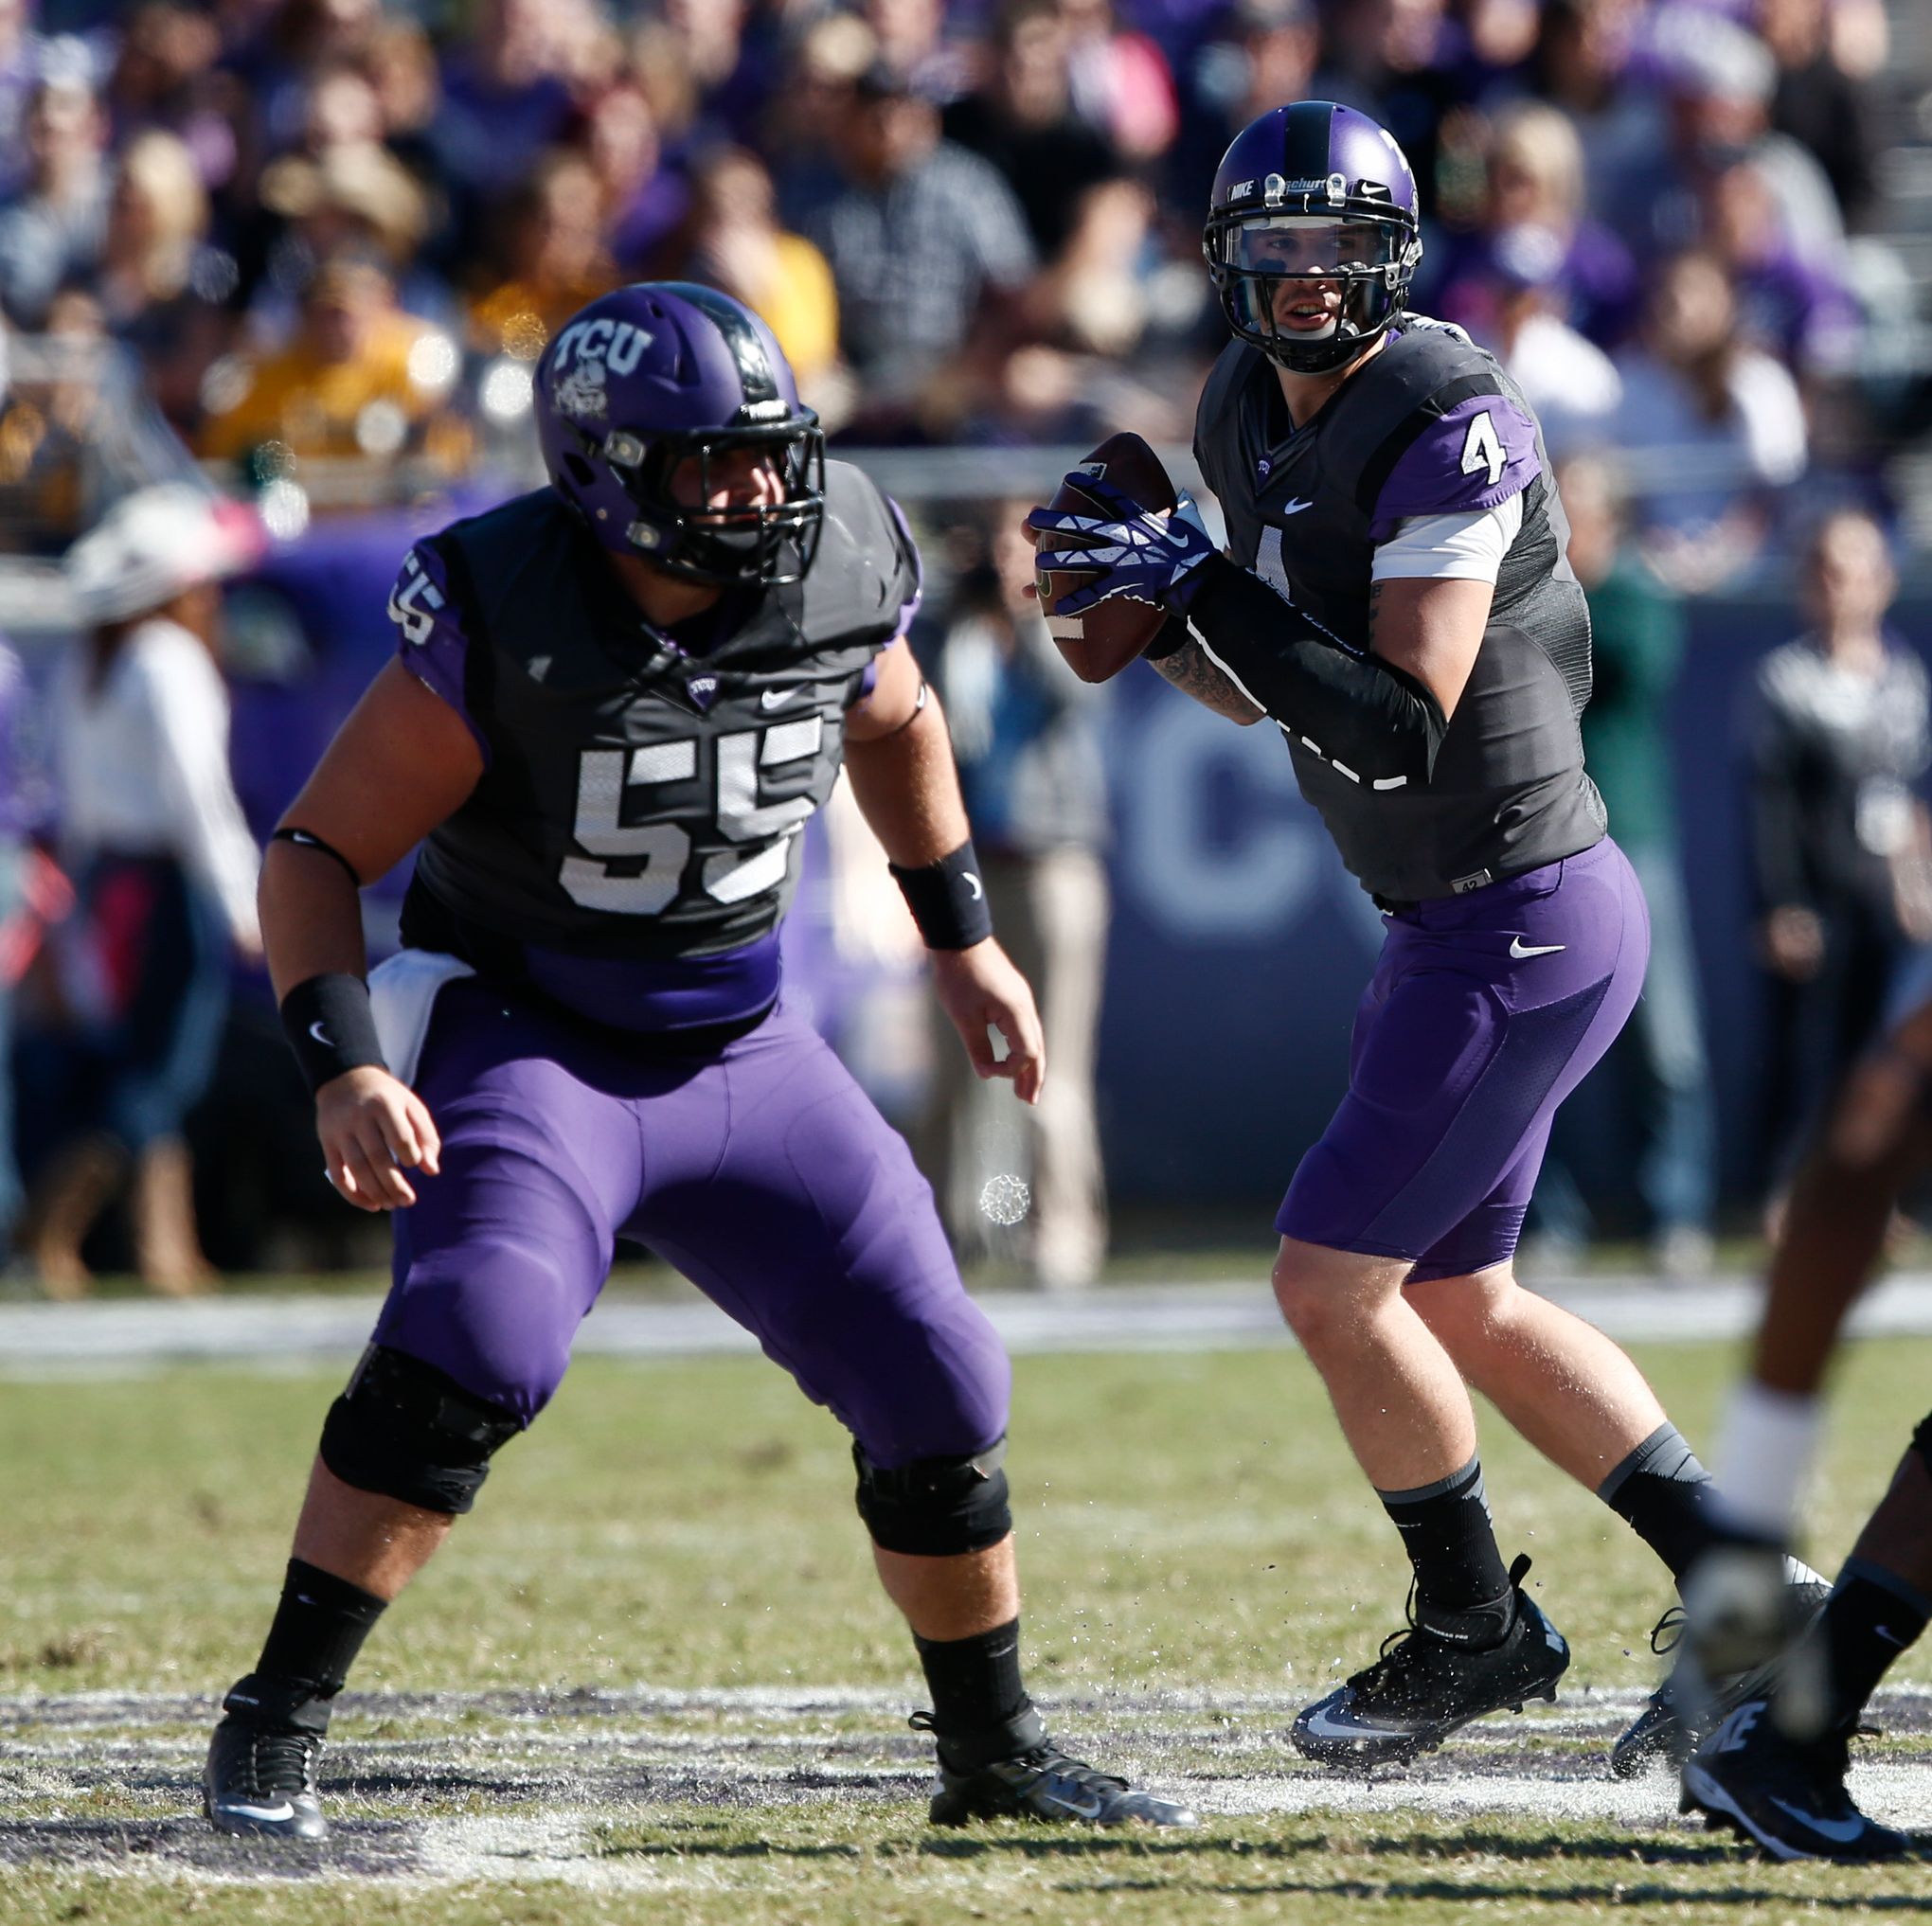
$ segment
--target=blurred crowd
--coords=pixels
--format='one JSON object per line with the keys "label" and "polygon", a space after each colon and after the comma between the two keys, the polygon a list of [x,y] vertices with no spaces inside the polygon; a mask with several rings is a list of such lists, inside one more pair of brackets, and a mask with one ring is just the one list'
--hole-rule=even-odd
{"label": "blurred crowd", "polygon": [[[295,543],[319,517],[503,494],[542,480],[530,419],[533,363],[564,316],[624,279],[689,278],[730,291],[767,318],[838,445],[901,450],[1089,444],[1123,426],[1184,448],[1201,375],[1225,337],[1199,258],[1205,193],[1223,146],[1255,114],[1297,97],[1340,98],[1387,124],[1416,167],[1426,241],[1415,302],[1494,348],[1536,404],[1573,504],[1601,639],[1592,758],[1660,910],[1659,974],[1639,1046],[1651,1097],[1646,1190],[1659,1244],[1694,1266],[1712,1216],[1711,1126],[1691,963],[1660,745],[1685,599],[1778,576],[1809,543],[1807,635],[1765,664],[1752,732],[1762,966],[1778,991],[1780,1089],[1830,1076],[1905,949],[1932,931],[1919,783],[1928,758],[1923,674],[1883,627],[1913,448],[1932,426],[1923,269],[1887,169],[1897,152],[1927,151],[1932,78],[1902,62],[1883,0],[0,0],[0,552],[59,558],[136,490],[164,485],[249,505],[263,540]],[[908,504],[935,562],[922,646],[954,716],[979,838],[1057,1018],[1066,1108],[1035,1147],[1034,1268],[1047,1283],[1090,1277],[1107,1239],[1089,1070],[1104,953],[1106,829],[1094,720],[1019,594],[1026,563],[1001,547],[1008,505],[954,498],[939,484]],[[214,633],[173,575],[160,602],[101,618],[51,731],[105,727],[89,704],[154,703],[153,728],[226,726],[215,688],[169,724],[154,660],[199,686],[179,638]],[[0,982],[21,975],[28,929],[68,877],[124,921],[131,884],[101,897],[100,859],[154,852],[76,837],[100,811],[68,794],[42,829],[70,860],[35,867],[17,798],[0,801]],[[103,1098],[70,1217],[182,1119],[115,1124]],[[190,899],[143,909],[181,972],[216,872],[190,868]],[[953,1184],[961,1233],[986,1230],[971,1173]],[[175,1237],[156,1271],[192,1284],[200,1254]],[[126,1014],[140,947],[117,925]],[[1545,1215],[1551,1237],[1583,1234],[1560,1195]],[[14,1209],[0,1135],[0,1225]],[[928,1131],[942,1164],[959,1119]]]}
{"label": "blurred crowd", "polygon": [[1802,473],[1885,507],[1885,461],[1926,412],[1912,268],[1884,239],[1879,151],[1914,126],[1882,0],[0,0],[0,288],[13,383],[0,431],[0,508],[18,545],[58,550],[134,477],[196,459],[258,496],[279,535],[314,511],[419,492],[457,476],[527,477],[530,365],[561,317],[620,279],[687,277],[721,285],[767,315],[827,425],[860,443],[1071,442],[1126,422],[1160,440],[1186,440],[1194,375],[1220,337],[1197,255],[1203,198],[1221,147],[1257,111],[1310,94],[1357,104],[1393,129],[1417,169],[1426,227],[1417,302],[1496,348],[1542,409],[1555,452],[1611,443],[1632,470],[1652,564],[1690,592],[1734,579],[1778,533],[1784,490]]}

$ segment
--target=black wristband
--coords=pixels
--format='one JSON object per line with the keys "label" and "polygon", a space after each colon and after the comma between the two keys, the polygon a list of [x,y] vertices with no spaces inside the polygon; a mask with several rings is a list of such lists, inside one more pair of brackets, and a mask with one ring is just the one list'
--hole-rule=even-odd
{"label": "black wristband", "polygon": [[279,1011],[284,1032],[312,1095],[331,1079],[356,1067],[384,1064],[367,983],[359,976],[341,972],[320,974],[299,983],[280,1001]]}
{"label": "black wristband", "polygon": [[993,925],[976,857],[970,840],[936,863],[914,868],[888,865],[903,895],[927,949],[956,951],[970,947],[992,936]]}

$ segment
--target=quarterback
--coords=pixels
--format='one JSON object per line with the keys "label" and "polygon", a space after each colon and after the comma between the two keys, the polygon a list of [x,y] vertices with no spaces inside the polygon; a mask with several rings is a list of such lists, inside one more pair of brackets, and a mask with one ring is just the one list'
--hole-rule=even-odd
{"label": "quarterback", "polygon": [[[285,1028],[313,1089],[328,1176],[352,1204],[396,1213],[393,1286],[364,1358],[326,1418],[280,1599],[256,1667],[228,1692],[205,1769],[206,1811],[221,1831],[324,1837],[315,1770],[333,1701],[372,1625],[473,1505],[493,1454],[545,1409],[623,1235],[654,1248],[715,1300],[853,1435],[858,1503],[885,1589],[908,1621],[933,1700],[937,1823],[985,1815],[1187,1825],[1192,1815],[1068,1757],[1049,1739],[1021,1683],[1017,1585],[1004,1453],[1010,1371],[995,1334],[962,1289],[927,1188],[900,1141],[779,990],[778,926],[796,877],[801,831],[845,766],[931,951],[935,988],[978,1069],[1035,1099],[1045,1068],[1032,995],[992,936],[944,725],[903,638],[921,589],[917,551],[895,508],[857,470],[831,461],[770,330],[738,303],[698,285],[629,286],[590,304],[556,335],[537,368],[537,419],[550,485],[416,544],[390,599],[399,645],[286,814],[262,871],[261,921]],[[367,981],[356,889],[418,849],[400,954]]]}
{"label": "quarterback", "polygon": [[[1348,1094],[1296,1171],[1279,1215],[1274,1286],[1283,1314],[1321,1374],[1349,1443],[1401,1536],[1416,1578],[1409,1630],[1294,1723],[1292,1741],[1311,1758],[1353,1769],[1405,1760],[1479,1715],[1555,1692],[1568,1648],[1498,1549],[1485,1495],[1469,1386],[1481,1390],[1522,1435],[1616,1509],[1679,1576],[1710,1539],[1708,1477],[1630,1359],[1594,1328],[1517,1286],[1512,1258],[1556,1108],[1607,1049],[1639,995],[1648,950],[1647,909],[1583,761],[1578,718],[1590,694],[1590,633],[1583,596],[1565,561],[1566,528],[1532,411],[1497,362],[1457,330],[1405,311],[1421,244],[1415,180],[1392,135],[1347,106],[1306,100],[1264,114],[1234,138],[1215,177],[1203,246],[1232,339],[1208,379],[1196,414],[1195,456],[1226,515],[1225,555],[1183,509],[1163,521],[1092,480],[1106,516],[1036,510],[1028,518],[1042,570],[1094,572],[1059,612],[1127,595],[1170,612],[1147,652],[1169,682],[1234,722],[1279,727],[1305,794],[1387,922],[1384,949],[1355,1017]],[[1668,1690],[1617,1743],[1619,1771],[1687,1743]]]}

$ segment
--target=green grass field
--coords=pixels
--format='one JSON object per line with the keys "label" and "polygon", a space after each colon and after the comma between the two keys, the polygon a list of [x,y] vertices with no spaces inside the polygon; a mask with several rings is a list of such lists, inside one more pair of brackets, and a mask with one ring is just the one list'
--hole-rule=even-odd
{"label": "green grass field", "polygon": [[[251,1663],[276,1591],[305,1465],[337,1377],[192,1369],[130,1379],[0,1385],[0,1921],[424,1921],[666,1919],[742,1926],[1028,1918],[1061,1921],[1587,1919],[1670,1912],[1682,1922],[1932,1909],[1932,1865],[1866,1872],[1769,1867],[1675,1819],[1669,1787],[1609,1785],[1601,1751],[1657,1671],[1644,1636],[1669,1596],[1662,1573],[1619,1522],[1489,1420],[1484,1456],[1504,1550],[1534,1554],[1533,1584],[1577,1652],[1557,1716],[1500,1720],[1404,1779],[1365,1789],[1306,1769],[1279,1739],[1293,1707],[1365,1660],[1399,1618],[1406,1572],[1303,1361],[1278,1352],[1021,1359],[1010,1464],[1022,1539],[1031,1684],[1079,1750],[1197,1800],[1206,1823],[1191,1836],[1076,1838],[1015,1827],[941,1836],[922,1825],[923,1742],[903,1721],[921,1698],[907,1640],[873,1587],[841,1431],[760,1362],[582,1363],[540,1427],[504,1453],[474,1517],[378,1632],[343,1705],[324,1774],[338,1840],[296,1855],[216,1841],[192,1815],[211,1697]],[[1812,1553],[1834,1564],[1925,1406],[1932,1341],[1861,1346],[1842,1372]],[[1683,1346],[1640,1355],[1685,1430],[1702,1436],[1732,1364],[1729,1347]],[[1866,1782],[1908,1802],[1932,1758],[1923,1706],[1901,1698]],[[1932,1680],[1932,1646],[1907,1656],[1894,1682]]]}

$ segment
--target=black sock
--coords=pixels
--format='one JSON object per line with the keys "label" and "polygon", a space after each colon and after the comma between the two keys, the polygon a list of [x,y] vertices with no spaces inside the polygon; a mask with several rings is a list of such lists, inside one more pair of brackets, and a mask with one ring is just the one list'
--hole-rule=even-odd
{"label": "black sock", "polygon": [[1598,1488],[1598,1494],[1651,1546],[1677,1580],[1720,1533],[1712,1504],[1714,1489],[1709,1476],[1674,1426],[1666,1421],[1631,1453]]}
{"label": "black sock", "polygon": [[1854,1558],[1847,1562],[1812,1634],[1823,1642],[1828,1663],[1829,1728],[1853,1726],[1886,1670],[1925,1630],[1932,1605],[1905,1582],[1874,1563]]}
{"label": "black sock", "polygon": [[[1415,1575],[1419,1606],[1461,1614],[1510,1596],[1510,1578],[1495,1542],[1478,1458],[1475,1457],[1455,1473],[1425,1487],[1376,1493],[1401,1535]],[[1498,1627],[1498,1636],[1508,1632],[1507,1616]]]}
{"label": "black sock", "polygon": [[307,1686],[307,1696],[328,1700],[340,1690],[365,1641],[385,1607],[385,1601],[339,1578],[297,1559],[290,1559],[281,1596],[254,1676],[276,1685]]}
{"label": "black sock", "polygon": [[933,1700],[933,1730],[949,1762],[962,1768],[1010,1757],[1038,1742],[1044,1732],[1021,1679],[1019,1621],[1017,1617],[1002,1626],[957,1640],[933,1641],[915,1634],[915,1644]]}

